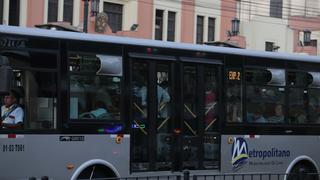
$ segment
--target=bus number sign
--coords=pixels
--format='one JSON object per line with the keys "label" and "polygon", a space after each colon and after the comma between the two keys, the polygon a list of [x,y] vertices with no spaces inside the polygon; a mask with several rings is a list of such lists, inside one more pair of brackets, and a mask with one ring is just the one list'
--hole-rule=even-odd
{"label": "bus number sign", "polygon": [[229,71],[228,74],[228,79],[231,80],[235,80],[240,81],[241,79],[240,80],[241,76],[240,78],[241,74],[239,71]]}

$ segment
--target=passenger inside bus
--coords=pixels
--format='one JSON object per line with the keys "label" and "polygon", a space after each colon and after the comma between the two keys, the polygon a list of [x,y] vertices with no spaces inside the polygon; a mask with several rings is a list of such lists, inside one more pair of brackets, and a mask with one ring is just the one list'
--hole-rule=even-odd
{"label": "passenger inside bus", "polygon": [[[135,80],[133,83],[133,88],[134,102],[134,106],[136,110],[135,113],[135,117],[138,119],[143,119],[147,118],[147,89],[146,85],[147,83],[147,79],[143,76],[138,73],[136,74],[135,75]],[[139,72],[142,74],[145,72]]]}
{"label": "passenger inside bus", "polygon": [[289,122],[293,124],[303,124],[307,122],[307,120],[306,111],[301,107],[290,107],[289,114]]}
{"label": "passenger inside bus", "polygon": [[168,104],[170,101],[170,96],[167,90],[161,86],[159,85],[157,85],[157,92],[158,114],[158,118],[163,119],[165,119],[169,117],[168,110]]}
{"label": "passenger inside bus", "polygon": [[274,108],[274,115],[268,118],[268,122],[271,123],[284,123],[284,119],[283,108],[282,104],[276,104]]}
{"label": "passenger inside bus", "polygon": [[9,94],[7,94],[4,98],[4,104],[1,108],[1,124],[2,128],[15,129],[22,129],[23,127],[24,111],[22,107],[19,103],[20,98],[24,97],[23,96],[23,93],[22,88],[18,88],[10,90]]}
{"label": "passenger inside bus", "polygon": [[95,104],[94,109],[89,112],[86,112],[79,115],[80,118],[84,118],[101,119],[108,119],[112,118],[111,114],[109,113],[105,104],[103,101],[97,101]]}
{"label": "passenger inside bus", "polygon": [[249,112],[247,116],[247,121],[250,123],[266,123],[266,119],[263,116],[263,107],[260,105],[258,105],[254,107],[253,110],[254,111]]}
{"label": "passenger inside bus", "polygon": [[206,128],[210,126],[214,123],[216,114],[215,112],[216,110],[216,104],[217,96],[214,90],[216,89],[214,83],[209,83],[211,84],[205,84],[207,85],[205,93],[205,122]]}
{"label": "passenger inside bus", "polygon": [[242,105],[240,86],[236,84],[232,85],[229,85],[229,86],[226,92],[227,100],[227,118],[228,122],[242,122],[242,118],[241,117],[242,112],[241,103]]}

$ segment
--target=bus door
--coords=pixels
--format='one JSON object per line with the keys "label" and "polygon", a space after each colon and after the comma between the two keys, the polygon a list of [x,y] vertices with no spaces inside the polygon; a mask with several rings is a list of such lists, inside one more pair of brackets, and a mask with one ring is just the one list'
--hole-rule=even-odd
{"label": "bus door", "polygon": [[220,69],[218,64],[208,64],[184,62],[180,66],[181,71],[180,75],[181,79],[180,84],[180,95],[181,99],[180,112],[181,119],[180,124],[181,133],[180,138],[180,149],[176,150],[176,155],[181,157],[180,170],[218,169],[219,164],[220,154],[219,117],[219,101],[220,97],[219,74]]}
{"label": "bus door", "polygon": [[160,170],[167,171],[172,170],[173,120],[175,115],[174,104],[175,100],[174,93],[174,73],[175,57],[167,56],[156,56],[140,54],[129,54],[131,58],[130,63],[130,97],[130,108],[131,136],[131,171],[135,172],[140,171],[149,171]]}
{"label": "bus door", "polygon": [[181,62],[176,61],[174,57],[161,56],[153,57],[149,55],[145,57],[141,55],[131,54],[130,69],[130,86],[131,90],[130,107],[131,137],[131,171],[180,171],[186,169],[192,170],[203,169],[213,169],[218,168],[219,162],[219,151],[220,147],[218,103],[219,101],[219,66],[215,64],[197,64]]}

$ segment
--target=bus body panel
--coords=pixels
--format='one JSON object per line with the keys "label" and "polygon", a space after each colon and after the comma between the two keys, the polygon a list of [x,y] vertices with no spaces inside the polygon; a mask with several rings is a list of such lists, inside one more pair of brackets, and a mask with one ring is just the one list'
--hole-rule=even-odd
{"label": "bus body panel", "polygon": [[[120,142],[116,143],[116,135],[43,135],[16,135],[16,138],[5,138],[6,134],[3,134],[0,143],[1,150],[0,161],[0,179],[26,179],[30,177],[35,177],[39,178],[43,176],[47,176],[54,179],[70,179],[74,172],[84,163],[90,160],[95,159],[103,160],[109,163],[123,176],[128,176],[129,168],[129,152],[130,139],[128,135],[125,135]],[[68,165],[74,165],[74,169],[68,170],[67,168]]]}
{"label": "bus body panel", "polygon": [[255,173],[259,172],[264,173],[278,173],[283,174],[290,171],[289,167],[292,167],[297,159],[304,159],[317,164],[313,164],[318,170],[320,159],[318,152],[314,150],[320,147],[320,140],[319,136],[296,136],[274,135],[222,135],[221,140],[221,169],[222,173]]}

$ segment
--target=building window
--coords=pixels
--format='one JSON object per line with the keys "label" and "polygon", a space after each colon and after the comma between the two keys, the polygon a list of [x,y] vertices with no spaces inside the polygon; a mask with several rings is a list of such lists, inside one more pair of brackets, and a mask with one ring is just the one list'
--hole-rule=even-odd
{"label": "building window", "polygon": [[174,41],[175,39],[175,21],[176,13],[174,12],[169,11],[168,14],[168,24],[167,39],[169,41]]}
{"label": "building window", "polygon": [[282,18],[282,14],[283,0],[270,0],[270,17],[281,18]]}
{"label": "building window", "polygon": [[104,4],[104,11],[108,16],[108,24],[109,24],[111,28],[113,33],[117,32],[122,30],[122,23],[123,9],[123,5],[119,4],[112,3],[106,2]]}
{"label": "building window", "polygon": [[3,0],[0,0],[0,24],[3,24]]}
{"label": "building window", "polygon": [[209,18],[208,21],[208,41],[214,41],[215,39],[215,18]]}
{"label": "building window", "polygon": [[203,38],[204,30],[203,25],[204,27],[204,17],[202,16],[197,16],[197,20],[196,35],[196,43],[198,44],[202,44],[203,42]]}
{"label": "building window", "polygon": [[47,22],[57,22],[58,16],[58,0],[49,0],[48,3],[48,17]]}
{"label": "building window", "polygon": [[265,42],[265,51],[274,51],[274,42]]}
{"label": "building window", "polygon": [[163,28],[163,12],[165,11],[161,10],[156,10],[156,14],[155,29],[155,40],[162,40]]}
{"label": "building window", "polygon": [[64,0],[63,16],[63,21],[66,22],[70,22],[70,24],[72,24],[73,14],[73,0]]}
{"label": "building window", "polygon": [[20,0],[10,0],[9,11],[9,25],[18,26],[19,26],[20,9]]}

